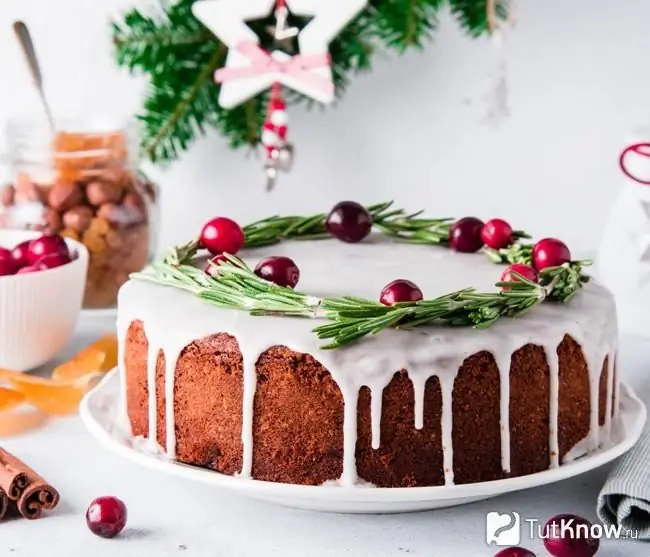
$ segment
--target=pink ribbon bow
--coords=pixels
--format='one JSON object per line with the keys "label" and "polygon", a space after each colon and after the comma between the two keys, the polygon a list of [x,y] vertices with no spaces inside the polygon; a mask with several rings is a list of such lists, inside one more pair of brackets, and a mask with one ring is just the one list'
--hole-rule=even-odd
{"label": "pink ribbon bow", "polygon": [[249,58],[251,65],[246,67],[238,68],[226,67],[219,70],[215,73],[215,80],[220,83],[227,81],[253,77],[269,73],[283,73],[299,80],[310,86],[321,90],[328,95],[334,92],[334,84],[327,79],[312,73],[312,69],[330,66],[330,58],[328,54],[322,55],[296,55],[285,61],[276,60],[267,52],[251,41],[243,41],[237,45],[236,49]]}

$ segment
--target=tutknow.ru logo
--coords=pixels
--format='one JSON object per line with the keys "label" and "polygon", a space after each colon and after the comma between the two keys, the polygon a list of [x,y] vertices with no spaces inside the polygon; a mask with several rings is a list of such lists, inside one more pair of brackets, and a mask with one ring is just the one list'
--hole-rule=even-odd
{"label": "tutknow.ru logo", "polygon": [[489,545],[493,544],[500,547],[515,546],[520,544],[523,536],[529,539],[562,538],[582,539],[586,538],[603,539],[609,539],[638,538],[638,531],[624,529],[619,525],[607,525],[595,524],[589,525],[577,523],[572,519],[563,519],[553,524],[546,530],[544,522],[540,522],[539,518],[528,518],[522,519],[518,512],[489,512],[486,516],[486,543]]}

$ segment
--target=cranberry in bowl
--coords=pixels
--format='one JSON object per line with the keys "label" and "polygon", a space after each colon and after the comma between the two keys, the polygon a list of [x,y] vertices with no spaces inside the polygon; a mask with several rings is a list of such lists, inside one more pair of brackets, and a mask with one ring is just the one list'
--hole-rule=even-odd
{"label": "cranberry in bowl", "polygon": [[0,368],[18,371],[27,371],[40,366],[55,358],[71,339],[81,311],[88,264],[88,251],[82,243],[56,236],[24,231],[0,230]]}

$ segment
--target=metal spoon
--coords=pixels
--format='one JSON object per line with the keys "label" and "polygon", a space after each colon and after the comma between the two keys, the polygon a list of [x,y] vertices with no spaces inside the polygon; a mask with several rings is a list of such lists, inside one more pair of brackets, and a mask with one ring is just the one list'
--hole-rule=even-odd
{"label": "metal spoon", "polygon": [[25,56],[32,79],[41,99],[43,107],[52,132],[54,133],[56,129],[55,122],[47,99],[45,94],[42,74],[38,60],[35,47],[29,31],[25,23],[21,21],[17,21],[13,23],[13,28]]}

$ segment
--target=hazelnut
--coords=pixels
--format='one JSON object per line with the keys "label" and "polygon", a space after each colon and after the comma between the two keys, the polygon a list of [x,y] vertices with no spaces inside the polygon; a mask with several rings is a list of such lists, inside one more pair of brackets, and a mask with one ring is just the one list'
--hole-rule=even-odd
{"label": "hazelnut", "polygon": [[113,183],[101,181],[94,181],[89,183],[86,189],[86,196],[91,205],[98,206],[110,203],[115,203],[120,200],[122,192],[120,187]]}
{"label": "hazelnut", "polygon": [[64,212],[82,203],[83,201],[83,193],[80,186],[75,183],[58,183],[53,186],[50,191],[48,197],[48,203],[50,207],[59,212]]}
{"label": "hazelnut", "polygon": [[78,241],[80,240],[80,236],[78,232],[74,230],[68,229],[63,229],[60,233],[61,236],[72,239]]}
{"label": "hazelnut", "polygon": [[89,207],[85,206],[77,206],[67,211],[63,216],[63,223],[66,229],[69,229],[81,233],[88,229],[94,216],[93,210]]}
{"label": "hazelnut", "polygon": [[135,222],[134,217],[137,216],[131,208],[115,204],[116,203],[108,203],[101,206],[97,214],[98,216],[115,225],[127,226]]}
{"label": "hazelnut", "polygon": [[101,179],[105,182],[111,183],[118,187],[123,189],[129,187],[133,179],[131,174],[122,164],[120,165],[110,167],[103,171]]}
{"label": "hazelnut", "polygon": [[60,214],[56,211],[50,208],[45,210],[44,216],[45,226],[47,230],[51,233],[56,234],[60,232],[63,227],[62,220]]}
{"label": "hazelnut", "polygon": [[15,196],[15,189],[13,185],[6,185],[2,190],[0,197],[0,201],[3,206],[7,207],[13,205]]}
{"label": "hazelnut", "polygon": [[123,206],[130,216],[130,224],[136,224],[141,223],[146,221],[147,217],[146,209],[143,198],[138,194],[134,192],[130,192],[123,198]]}

